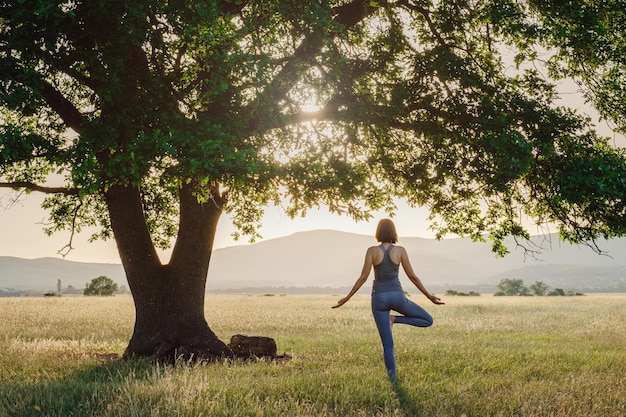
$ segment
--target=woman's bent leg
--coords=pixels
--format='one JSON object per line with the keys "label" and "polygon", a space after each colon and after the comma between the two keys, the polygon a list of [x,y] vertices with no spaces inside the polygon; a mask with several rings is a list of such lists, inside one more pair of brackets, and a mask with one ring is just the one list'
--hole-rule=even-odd
{"label": "woman's bent leg", "polygon": [[382,342],[383,350],[383,356],[385,365],[390,381],[395,382],[397,379],[395,358],[394,357],[394,346],[390,320],[388,295],[392,293],[380,293],[372,295],[371,303],[373,316]]}
{"label": "woman's bent leg", "polygon": [[395,316],[395,323],[403,324],[407,324],[419,327],[430,327],[433,323],[433,318],[426,310],[410,300],[402,293],[403,301],[397,300],[392,309],[402,314],[404,316]]}

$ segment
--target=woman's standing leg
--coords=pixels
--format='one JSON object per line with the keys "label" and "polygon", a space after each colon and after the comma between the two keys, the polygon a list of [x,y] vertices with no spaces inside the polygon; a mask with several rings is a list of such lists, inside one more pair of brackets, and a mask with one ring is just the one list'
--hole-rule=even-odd
{"label": "woman's standing leg", "polygon": [[394,355],[394,346],[389,311],[390,313],[390,293],[377,293],[372,295],[371,303],[373,316],[382,342],[383,350],[383,356],[386,369],[391,382],[396,382],[397,380],[396,365]]}

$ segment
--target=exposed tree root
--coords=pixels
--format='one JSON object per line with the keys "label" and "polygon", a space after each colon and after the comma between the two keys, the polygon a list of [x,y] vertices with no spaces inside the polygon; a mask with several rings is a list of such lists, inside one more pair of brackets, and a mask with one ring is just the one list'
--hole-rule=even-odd
{"label": "exposed tree root", "polygon": [[[182,345],[180,343],[162,342],[154,349],[153,353],[145,357],[148,361],[156,363],[168,363],[172,364],[183,363],[214,362],[220,362],[226,360],[253,360],[257,359],[272,360],[284,360],[292,358],[288,354],[277,355],[276,341],[272,338],[261,336],[249,336],[238,334],[231,337],[230,344],[227,345],[218,340],[212,342],[202,346]],[[127,352],[124,356],[128,358],[136,356]]]}

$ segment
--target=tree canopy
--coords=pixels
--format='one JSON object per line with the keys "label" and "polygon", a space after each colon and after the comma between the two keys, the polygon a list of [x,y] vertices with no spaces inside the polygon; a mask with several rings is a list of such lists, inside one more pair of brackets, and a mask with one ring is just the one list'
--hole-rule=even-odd
{"label": "tree canopy", "polygon": [[538,38],[544,45],[556,49],[556,53],[549,59],[548,66],[551,76],[562,79],[569,77],[578,82],[587,100],[591,102],[604,119],[611,121],[619,132],[626,133],[626,2],[622,0],[575,0],[566,2],[541,0],[543,1],[530,1],[531,10],[535,12]]}
{"label": "tree canopy", "polygon": [[[624,155],[596,136],[584,118],[553,104],[555,88],[535,71],[506,73],[497,45],[526,27],[517,19],[525,10],[515,2],[413,1],[378,2],[216,1],[50,1],[40,2],[3,2],[1,10],[1,174],[6,186],[57,193],[46,201],[55,229],[100,225],[102,238],[112,236],[102,193],[114,184],[139,186],[146,218],[155,245],[166,247],[177,232],[177,193],[181,184],[193,184],[196,197],[209,202],[218,186],[229,193],[226,207],[243,233],[254,234],[266,204],[284,202],[288,214],[295,215],[319,204],[361,220],[370,209],[393,208],[393,196],[403,196],[412,204],[429,206],[439,234],[454,233],[478,238],[488,231],[498,246],[505,235],[527,236],[519,215],[558,224],[564,238],[576,241],[624,234]],[[63,185],[44,187],[52,173],[62,177]],[[586,53],[577,43],[570,49]]]}
{"label": "tree canopy", "polygon": [[518,296],[516,295],[526,296],[531,294],[528,287],[525,286],[522,279],[512,278],[505,278],[500,281],[497,286],[499,290],[496,295]]}

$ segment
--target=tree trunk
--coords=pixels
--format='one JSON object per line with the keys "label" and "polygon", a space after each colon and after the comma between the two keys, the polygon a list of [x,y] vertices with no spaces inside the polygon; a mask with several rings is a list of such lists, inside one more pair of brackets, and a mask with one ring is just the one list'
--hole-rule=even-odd
{"label": "tree trunk", "polygon": [[133,187],[113,186],[107,192],[105,197],[109,209],[111,224],[133,298],[136,312],[134,331],[124,356],[139,356],[157,360],[171,361],[181,359],[216,359],[233,356],[231,350],[211,331],[204,317],[205,285],[216,227],[223,202],[217,188],[212,191],[213,198],[205,203],[199,203],[193,193],[192,185],[186,185],[180,189],[180,212],[179,233],[168,265],[162,265],[158,258],[146,224],[139,190]]}
{"label": "tree trunk", "polygon": [[136,318],[133,334],[124,356],[143,356],[155,360],[173,361],[179,359],[216,359],[232,356],[231,351],[210,329],[204,317],[204,281],[207,275],[196,271],[174,270],[164,265],[154,274],[146,274],[138,279],[150,281],[151,289],[133,294],[136,311]]}

